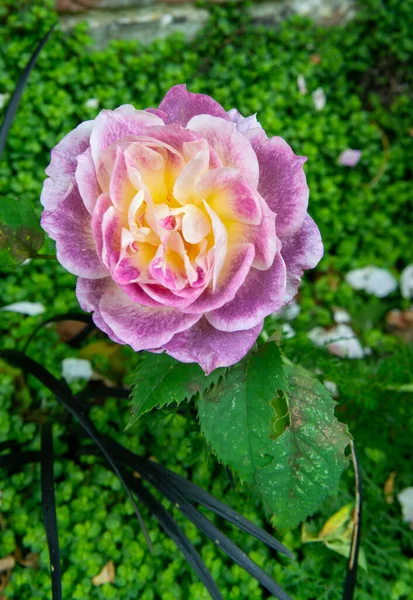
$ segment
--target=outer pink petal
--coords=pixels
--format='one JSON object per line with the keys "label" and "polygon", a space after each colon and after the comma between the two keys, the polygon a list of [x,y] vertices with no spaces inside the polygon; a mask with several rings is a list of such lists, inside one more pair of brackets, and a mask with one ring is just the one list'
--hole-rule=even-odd
{"label": "outer pink petal", "polygon": [[228,120],[227,113],[221,105],[208,95],[192,93],[186,90],[186,85],[182,84],[171,88],[167,93],[158,108],[168,114],[165,123],[170,123],[175,122],[185,127],[190,119],[196,115],[204,114],[211,115]]}
{"label": "outer pink petal", "polygon": [[262,206],[263,214],[260,224],[256,226],[252,225],[241,225],[234,223],[229,224],[228,229],[228,236],[231,243],[235,239],[242,239],[246,242],[250,242],[254,244],[255,250],[255,258],[252,267],[261,270],[267,270],[273,263],[276,252],[280,245],[276,233],[276,215],[268,207],[263,200]]}
{"label": "outer pink petal", "polygon": [[245,282],[238,291],[234,299],[218,309],[204,314],[209,322],[217,329],[229,332],[250,329],[262,322],[265,317],[279,309],[284,303],[286,280],[285,265],[281,255],[277,253],[272,266],[267,271],[251,270]]}
{"label": "outer pink petal", "polygon": [[168,308],[153,308],[142,306],[133,302],[125,292],[118,288],[110,288],[103,296],[100,301],[99,308],[102,318],[118,338],[129,345],[136,351],[159,347],[167,342],[176,334],[194,325],[199,319],[201,315],[186,315],[174,309]]}
{"label": "outer pink petal", "polygon": [[213,116],[207,115],[199,115],[192,118],[188,123],[187,128],[196,132],[206,139],[221,160],[224,166],[239,169],[245,179],[254,187],[258,186],[259,169],[258,160],[249,140],[242,134],[237,131],[235,124],[227,120]]}
{"label": "outer pink petal", "polygon": [[140,135],[146,127],[163,125],[164,124],[161,118],[146,111],[136,110],[132,105],[124,105],[114,110],[102,110],[93,122],[93,127],[90,138],[90,143],[92,154],[96,169],[99,169],[101,154],[106,148],[128,136]]}
{"label": "outer pink petal", "polygon": [[[182,362],[198,362],[207,375],[218,367],[227,367],[236,363],[244,357],[254,344],[263,326],[262,322],[255,327],[246,331],[224,332],[218,330],[211,326],[204,317],[197,324],[183,332],[175,335],[172,340],[162,347],[170,355]],[[156,353],[162,349],[155,349]]]}
{"label": "outer pink petal", "polygon": [[255,252],[253,244],[241,244],[237,247],[230,248],[226,264],[221,272],[215,291],[210,287],[206,288],[202,295],[189,306],[183,309],[185,313],[197,314],[213,310],[231,302],[242,287],[247,277],[254,259]]}
{"label": "outer pink petal", "polygon": [[52,179],[47,179],[44,184],[41,196],[41,202],[45,209],[50,211],[55,209],[59,203],[65,198],[72,186],[73,180],[77,165],[77,157],[85,151],[89,146],[89,142],[93,121],[87,121],[82,123],[72,131],[67,134],[51,151],[51,161],[49,165],[46,169],[46,174]]}
{"label": "outer pink petal", "polygon": [[77,165],[75,173],[75,179],[82,199],[89,213],[92,214],[98,197],[100,193],[100,189],[98,185],[96,174],[90,147],[88,147],[84,152],[77,157]]}
{"label": "outer pink petal", "polygon": [[256,137],[250,140],[257,156],[260,170],[258,190],[266,201],[270,209],[277,214],[277,234],[280,238],[291,235],[297,231],[301,226],[307,211],[309,192],[303,167],[306,158],[297,156],[293,152],[290,146],[280,137],[275,137],[267,139]]}
{"label": "outer pink petal", "polygon": [[103,218],[106,212],[112,205],[110,199],[109,194],[103,193],[98,197],[92,216],[92,221],[91,221],[93,236],[94,236],[97,252],[100,258],[102,259],[103,237],[102,228],[102,224]]}
{"label": "outer pink petal", "polygon": [[76,290],[76,294],[80,305],[83,310],[87,312],[91,312],[94,311],[93,320],[98,328],[108,335],[114,341],[121,344],[125,343],[116,336],[112,330],[105,322],[102,318],[99,309],[99,303],[103,295],[110,289],[115,287],[115,284],[111,278],[107,277],[97,280],[85,279],[80,277],[77,281]]}
{"label": "outer pink petal", "polygon": [[323,254],[323,246],[319,230],[317,226],[311,217],[307,215],[300,230],[292,236],[282,240],[282,248],[281,253],[285,262],[287,271],[287,285],[283,304],[288,303],[296,294],[299,287],[304,270],[314,268],[322,258]]}
{"label": "outer pink petal", "polygon": [[73,187],[69,194],[53,212],[44,210],[41,221],[42,227],[46,230],[50,237],[56,241],[56,251],[58,260],[67,270],[75,275],[95,279],[107,276],[108,272],[100,260],[96,248],[91,226],[91,218],[84,205],[76,187]]}

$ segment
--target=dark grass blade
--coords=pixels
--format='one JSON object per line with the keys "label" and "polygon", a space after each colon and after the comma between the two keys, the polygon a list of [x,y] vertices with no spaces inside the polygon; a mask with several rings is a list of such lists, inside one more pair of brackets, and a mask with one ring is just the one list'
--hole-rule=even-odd
{"label": "dark grass blade", "polygon": [[20,471],[26,464],[33,462],[40,462],[40,452],[36,451],[28,451],[26,452],[16,452],[5,455],[0,457],[0,469]]}
{"label": "dark grass blade", "polygon": [[351,441],[351,449],[353,462],[355,471],[356,499],[354,525],[351,547],[343,593],[343,600],[353,600],[357,582],[357,577],[358,559],[360,547],[361,535],[362,513],[363,504],[362,487],[360,469],[355,450],[353,441]]}
{"label": "dark grass blade", "polygon": [[88,314],[84,313],[72,312],[61,314],[53,316],[41,322],[33,331],[30,335],[25,344],[23,348],[23,353],[26,353],[29,345],[40,330],[47,325],[53,322],[70,321],[76,321],[81,322],[86,324],[85,329],[78,334],[72,338],[71,343],[74,343],[79,336],[84,335],[85,330],[89,328],[89,326],[94,327],[92,316]]}
{"label": "dark grass blade", "polygon": [[115,398],[124,399],[128,400],[130,396],[130,389],[113,387],[113,388],[101,383],[94,383],[87,386],[86,388],[75,395],[75,399],[81,402],[93,398]]}
{"label": "dark grass blade", "polygon": [[50,423],[45,423],[41,429],[41,491],[44,523],[49,551],[51,577],[52,585],[52,600],[62,600],[62,587],[61,578],[60,555],[56,511],[54,484],[53,453],[53,448],[52,427]]}
{"label": "dark grass blade", "polygon": [[140,481],[136,479],[125,470],[121,470],[129,486],[158,521],[161,526],[170,539],[172,539],[207,590],[213,600],[224,600],[215,582],[199,554],[173,518],[163,506],[143,485]]}
{"label": "dark grass blade", "polygon": [[14,119],[18,106],[21,97],[28,78],[33,68],[40,53],[56,25],[56,22],[49,30],[39,43],[22,73],[8,104],[0,130],[0,160],[4,149],[10,127]]}
{"label": "dark grass blade", "polygon": [[280,542],[268,533],[204,490],[200,487],[177,474],[156,463],[151,462],[154,468],[164,475],[164,477],[178,488],[185,497],[200,504],[226,520],[264,543],[271,548],[282,553],[293,559],[295,555]]}
{"label": "dark grass blade", "polygon": [[112,440],[108,440],[109,447],[113,449],[114,456],[137,471],[145,479],[157,489],[189,520],[235,562],[245,570],[279,600],[292,600],[278,584],[241,550],[237,546],[190,503],[177,488],[166,479],[147,462],[142,460],[131,452]]}
{"label": "dark grass blade", "polygon": [[10,441],[1,442],[0,445],[0,452],[2,452],[9,449],[12,450],[16,449],[21,447],[21,445],[18,441],[14,440],[8,440]]}
{"label": "dark grass blade", "polygon": [[24,354],[15,350],[0,350],[0,358],[3,358],[15,364],[35,377],[52,392],[61,403],[80,424],[99,449],[110,464],[113,470],[118,477],[129,497],[141,526],[149,547],[152,552],[152,546],[149,535],[132,495],[119,470],[105,441],[101,438],[100,434],[92,422],[88,418],[79,402],[74,398],[64,385],[60,382],[48,371],[40,364]]}

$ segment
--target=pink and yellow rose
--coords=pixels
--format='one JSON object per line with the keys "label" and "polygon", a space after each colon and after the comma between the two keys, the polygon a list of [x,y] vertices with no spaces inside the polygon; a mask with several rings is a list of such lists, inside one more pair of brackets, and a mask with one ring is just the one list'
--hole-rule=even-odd
{"label": "pink and yellow rose", "polygon": [[255,116],[244,118],[235,108],[228,112],[209,96],[189,93],[183,84],[169,90],[158,109],[138,110],[127,104],[113,111],[104,109],[93,121],[84,122],[66,136],[53,150],[41,198],[44,209],[41,225],[56,242],[58,260],[68,270],[78,276],[76,293],[82,309],[93,312],[94,323],[116,342],[129,345],[136,351],[166,352],[183,362],[198,362],[207,374],[217,367],[233,365],[248,352],[261,331],[264,318],[290,301],[296,293],[304,270],[316,266],[323,252],[318,228],[306,212],[309,193],[303,168],[305,158],[295,156],[288,144],[280,137],[268,138]]}

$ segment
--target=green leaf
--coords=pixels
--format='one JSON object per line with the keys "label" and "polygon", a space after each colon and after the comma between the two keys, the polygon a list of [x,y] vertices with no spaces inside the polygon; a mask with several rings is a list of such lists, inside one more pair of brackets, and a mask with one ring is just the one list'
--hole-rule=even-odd
{"label": "green leaf", "polygon": [[143,354],[135,373],[131,398],[132,404],[132,419],[127,428],[134,424],[142,415],[156,407],[160,408],[173,403],[179,403],[190,399],[198,393],[202,393],[216,383],[224,373],[226,369],[216,369],[207,377],[197,363],[181,363],[164,353],[156,354],[147,352]]}
{"label": "green leaf", "polygon": [[198,405],[199,415],[202,431],[219,459],[235,471],[243,481],[254,484],[258,467],[264,467],[268,462],[268,452],[275,439],[284,431],[283,419],[288,412],[285,399],[288,388],[280,351],[275,342],[265,345],[229,370],[223,382],[204,394]]}
{"label": "green leaf", "polygon": [[22,200],[16,200],[8,198],[0,198],[0,268],[11,267],[17,266],[36,253],[43,243],[44,237],[44,233],[40,226],[39,221],[33,210],[29,204]]}
{"label": "green leaf", "polygon": [[326,497],[337,489],[340,477],[348,461],[343,453],[350,440],[346,426],[338,422],[334,415],[335,402],[325,387],[299,366],[284,366],[281,354],[275,343],[268,343],[229,370],[223,382],[204,394],[199,402],[199,415],[202,431],[219,459],[235,471],[242,480],[254,486],[274,516],[274,524],[279,527],[293,527],[317,510]]}

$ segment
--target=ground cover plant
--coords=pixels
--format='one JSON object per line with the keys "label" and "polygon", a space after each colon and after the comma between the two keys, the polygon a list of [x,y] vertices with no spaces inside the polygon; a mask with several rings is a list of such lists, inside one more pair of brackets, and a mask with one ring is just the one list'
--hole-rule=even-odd
{"label": "ground cover plant", "polygon": [[[412,564],[411,531],[402,522],[398,502],[387,503],[382,487],[394,471],[396,491],[412,484],[409,460],[412,416],[408,386],[411,382],[411,348],[385,330],[385,314],[392,308],[408,309],[409,303],[397,290],[384,299],[354,291],[344,279],[349,270],[371,264],[389,269],[397,276],[411,261],[411,134],[409,62],[412,52],[408,38],[409,3],[372,4],[362,8],[359,17],[345,28],[322,28],[296,18],[273,30],[252,28],[237,7],[216,7],[212,14],[213,26],[189,47],[179,36],[144,49],[136,43],[115,43],[102,53],[84,52],[89,40],[82,28],[68,38],[56,31],[33,72],[8,141],[0,172],[1,194],[28,199],[38,215],[41,177],[50,147],[79,122],[105,108],[128,102],[141,106],[156,105],[169,86],[185,80],[193,91],[210,93],[227,108],[236,105],[245,115],[259,110],[261,121],[271,135],[282,131],[297,153],[309,156],[308,176],[312,200],[311,213],[320,226],[327,253],[313,276],[308,277],[299,297],[300,313],[293,323],[296,336],[281,341],[287,357],[313,370],[322,381],[334,381],[339,392],[339,419],[349,424],[355,438],[362,469],[366,501],[363,548],[368,570],[360,572],[359,598],[411,598]],[[57,462],[57,502],[62,551],[64,593],[76,598],[140,597],[145,598],[207,597],[206,592],[163,534],[144,512],[155,550],[152,556],[117,479],[89,456],[72,462]],[[190,409],[183,404],[186,414],[168,409],[146,415],[125,433],[122,428],[131,421],[127,401],[96,399],[90,411],[100,431],[113,435],[141,455],[154,455],[159,462],[182,472],[262,526],[270,516],[256,495],[235,481],[233,488],[225,469],[210,457]],[[354,477],[350,469],[342,478],[339,494],[327,500],[301,533],[300,528],[278,530],[283,542],[297,554],[297,562],[280,559],[238,532],[232,537],[295,598],[340,598],[346,560],[322,543],[302,543],[318,533],[326,519],[354,500]],[[23,564],[15,567],[2,593],[6,597],[50,598],[47,551],[42,527],[37,467],[28,467],[24,472],[2,479],[0,557],[19,551]],[[28,449],[39,449],[38,425],[51,410],[57,420],[55,454],[63,457],[70,441],[63,437],[64,416],[52,396],[33,380],[25,381],[20,372],[2,362],[1,441],[12,438],[29,442]],[[80,350],[64,343],[69,334],[56,325],[37,333],[29,352],[60,378],[63,358],[80,357],[92,362],[94,371],[118,386],[128,380],[136,359],[132,352],[96,335],[81,342]],[[73,277],[56,264],[38,258],[16,270],[4,270],[2,306],[21,301],[40,302],[51,315],[77,309]],[[1,90],[10,94],[36,43],[54,18],[51,11],[30,3],[19,15],[4,3]],[[314,347],[306,333],[315,326],[333,326],[335,307],[346,309],[363,346],[371,348],[372,354],[357,360],[340,359]],[[182,523],[227,598],[265,598],[263,590],[238,567],[230,564],[214,546],[202,543],[198,530]],[[42,317],[1,311],[2,348],[19,348]],[[336,162],[346,148],[361,148],[363,158],[353,170]],[[111,559],[117,568],[114,584],[96,585],[91,581]],[[348,550],[348,534],[335,528],[330,546]],[[261,341],[274,333],[280,337],[282,319],[268,319]],[[323,110],[316,110],[311,93],[321,87],[327,99]],[[296,78],[304,78],[309,93],[300,93]],[[84,386],[81,380],[70,384],[74,392]],[[53,254],[52,244],[40,252]]]}

